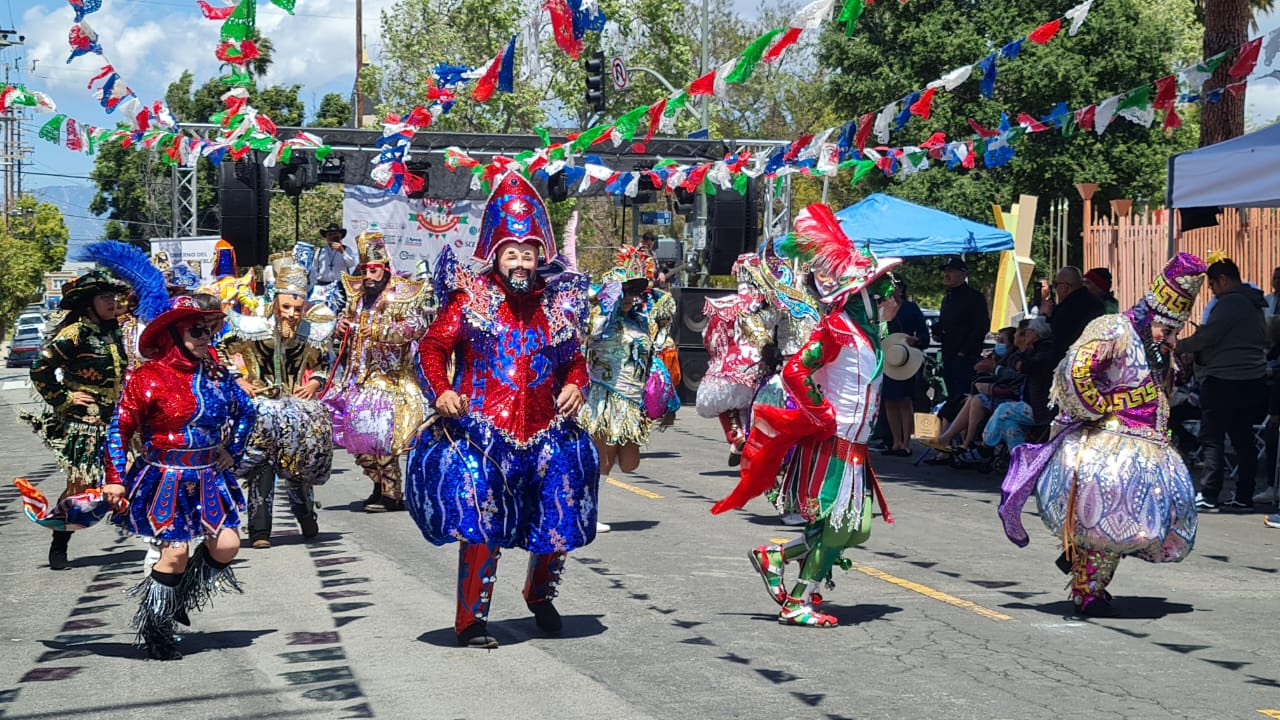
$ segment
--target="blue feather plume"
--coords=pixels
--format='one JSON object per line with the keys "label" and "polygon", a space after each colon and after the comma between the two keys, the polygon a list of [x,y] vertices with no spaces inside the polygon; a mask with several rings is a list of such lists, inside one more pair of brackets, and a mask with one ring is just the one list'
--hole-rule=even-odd
{"label": "blue feather plume", "polygon": [[163,273],[152,264],[147,254],[135,246],[123,242],[107,240],[94,243],[83,248],[74,259],[85,262],[93,262],[105,268],[130,285],[137,296],[138,303],[133,315],[143,322],[149,322],[169,308],[169,298]]}

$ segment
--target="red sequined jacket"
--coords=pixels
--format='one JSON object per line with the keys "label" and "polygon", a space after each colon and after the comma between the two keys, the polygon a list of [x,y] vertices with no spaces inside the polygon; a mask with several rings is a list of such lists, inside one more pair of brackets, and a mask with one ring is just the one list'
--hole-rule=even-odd
{"label": "red sequined jacket", "polygon": [[[536,290],[524,295],[506,293],[490,274],[479,278],[463,271],[453,277],[452,284],[460,289],[452,294],[418,346],[422,372],[435,396],[452,388],[468,401],[470,418],[492,426],[517,445],[525,445],[560,422],[573,422],[557,417],[556,398],[567,383],[584,388],[590,383],[581,347],[581,310],[585,305],[586,283],[561,283],[554,289]],[[451,383],[448,371],[451,358],[457,370]]]}

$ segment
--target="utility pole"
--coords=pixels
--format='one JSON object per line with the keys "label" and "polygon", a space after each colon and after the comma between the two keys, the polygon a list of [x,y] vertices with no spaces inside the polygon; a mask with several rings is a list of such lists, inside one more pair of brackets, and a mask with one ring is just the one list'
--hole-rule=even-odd
{"label": "utility pole", "polygon": [[355,0],[356,61],[354,95],[354,127],[359,130],[362,126],[363,100],[361,86],[361,74],[364,60],[363,39],[363,31],[362,27],[363,21],[362,0]]}
{"label": "utility pole", "polygon": [[[22,141],[21,115],[18,108],[11,106],[0,118],[0,122],[3,126],[0,149],[0,163],[4,170],[3,195],[3,206],[0,211],[3,216],[3,227],[7,233],[9,226],[9,214],[16,205],[21,189],[21,165],[27,151]],[[0,50],[24,43],[25,37],[13,29],[0,28]],[[6,59],[4,63],[4,86],[9,86],[11,65]]]}
{"label": "utility pole", "polygon": [[[695,203],[695,219],[693,231],[694,247],[700,259],[705,263],[706,256],[705,252],[708,241],[708,201],[701,183],[696,190]],[[701,60],[699,77],[707,73],[710,62],[709,53],[709,13],[708,0],[702,0],[701,5],[700,33],[701,45]],[[712,95],[703,98],[701,109],[701,125],[709,134],[710,104]],[[705,277],[705,265],[699,268],[699,275]]]}

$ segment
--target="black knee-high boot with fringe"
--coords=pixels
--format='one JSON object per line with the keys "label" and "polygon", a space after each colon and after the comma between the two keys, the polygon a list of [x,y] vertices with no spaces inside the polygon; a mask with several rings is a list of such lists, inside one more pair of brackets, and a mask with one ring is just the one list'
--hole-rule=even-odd
{"label": "black knee-high boot with fringe", "polygon": [[243,589],[228,563],[220,563],[210,556],[205,545],[201,544],[192,554],[178,589],[181,605],[187,611],[200,611],[211,604],[214,596],[218,594],[243,594]]}
{"label": "black knee-high boot with fringe", "polygon": [[129,591],[127,596],[139,598],[139,607],[130,625],[136,631],[135,644],[144,647],[149,658],[157,660],[177,660],[183,658],[178,646],[179,639],[176,632],[175,615],[183,608],[178,587],[184,575],[153,570],[148,577]]}

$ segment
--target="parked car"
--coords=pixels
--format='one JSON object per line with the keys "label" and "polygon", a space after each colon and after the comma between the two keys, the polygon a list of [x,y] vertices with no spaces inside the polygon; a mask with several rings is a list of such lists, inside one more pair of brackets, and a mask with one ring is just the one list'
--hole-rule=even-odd
{"label": "parked car", "polygon": [[11,342],[6,362],[7,367],[30,367],[41,350],[43,338],[43,330],[34,326],[27,326],[18,329]]}
{"label": "parked car", "polygon": [[26,328],[35,327],[41,332],[44,332],[46,325],[43,315],[32,313],[25,313],[18,317],[14,325],[16,331],[20,331]]}

